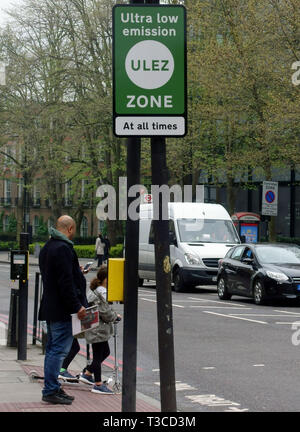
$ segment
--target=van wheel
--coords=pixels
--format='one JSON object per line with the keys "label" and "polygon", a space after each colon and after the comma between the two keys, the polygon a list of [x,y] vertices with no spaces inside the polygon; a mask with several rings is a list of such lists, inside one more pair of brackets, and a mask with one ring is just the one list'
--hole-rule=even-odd
{"label": "van wheel", "polygon": [[139,282],[139,287],[142,287],[144,283],[144,279],[143,278],[139,278],[138,284]]}
{"label": "van wheel", "polygon": [[222,300],[230,300],[232,296],[233,295],[229,294],[225,279],[222,276],[218,281],[217,285],[217,289],[218,297]]}
{"label": "van wheel", "polygon": [[185,292],[186,288],[185,284],[178,268],[177,270],[175,270],[173,275],[174,291],[177,292]]}

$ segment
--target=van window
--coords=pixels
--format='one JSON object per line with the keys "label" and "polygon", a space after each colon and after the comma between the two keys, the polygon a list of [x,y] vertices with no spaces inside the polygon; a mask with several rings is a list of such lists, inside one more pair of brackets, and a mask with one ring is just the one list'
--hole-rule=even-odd
{"label": "van window", "polygon": [[195,242],[216,243],[239,243],[239,240],[235,231],[233,224],[231,220],[198,219],[180,219],[177,221],[180,237],[181,242],[187,242],[191,243]]}
{"label": "van window", "polygon": [[152,220],[151,224],[149,238],[149,244],[154,244],[154,225]]}
{"label": "van window", "polygon": [[[149,236],[149,244],[154,244],[154,224],[152,220]],[[174,222],[173,220],[169,220],[169,234],[172,233],[175,237],[176,239],[176,234],[175,229]]]}

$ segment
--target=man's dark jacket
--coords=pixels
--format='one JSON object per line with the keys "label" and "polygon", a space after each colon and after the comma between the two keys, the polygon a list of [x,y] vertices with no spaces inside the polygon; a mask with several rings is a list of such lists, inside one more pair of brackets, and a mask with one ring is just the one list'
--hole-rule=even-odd
{"label": "man's dark jacket", "polygon": [[71,318],[70,314],[77,313],[82,306],[87,307],[86,290],[86,280],[79,266],[78,258],[71,243],[60,239],[51,238],[41,250],[39,257],[39,264],[43,282],[43,293],[39,313],[39,320],[50,321],[69,321]]}

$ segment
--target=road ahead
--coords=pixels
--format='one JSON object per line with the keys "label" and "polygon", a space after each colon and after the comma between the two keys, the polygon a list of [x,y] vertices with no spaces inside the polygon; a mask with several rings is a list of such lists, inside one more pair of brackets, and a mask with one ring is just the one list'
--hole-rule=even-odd
{"label": "road ahead", "polygon": [[[292,344],[292,335],[297,330],[292,330],[292,324],[300,320],[300,307],[291,302],[274,302],[267,306],[256,306],[251,300],[235,296],[231,301],[220,301],[213,286],[205,289],[197,289],[189,293],[173,293],[173,309],[178,410],[183,411],[300,411],[300,347]],[[159,386],[159,368],[158,357],[155,285],[149,283],[139,289],[137,390],[158,400],[160,399]],[[10,288],[12,284],[9,280],[9,265],[0,264],[0,313],[8,316]],[[29,323],[32,323],[32,311],[35,267],[30,267],[29,309],[28,315]],[[122,360],[122,324],[119,324],[119,359]],[[123,305],[116,305],[115,309],[122,314]],[[87,277],[89,281],[96,274],[92,271]],[[295,333],[294,340],[300,339]],[[113,355],[113,343],[111,349]]]}

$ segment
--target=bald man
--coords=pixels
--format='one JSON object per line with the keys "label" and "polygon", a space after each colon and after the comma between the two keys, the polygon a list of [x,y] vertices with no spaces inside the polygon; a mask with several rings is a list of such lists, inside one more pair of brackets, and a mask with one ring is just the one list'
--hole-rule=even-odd
{"label": "bald man", "polygon": [[62,390],[58,377],[63,360],[69,352],[73,342],[71,314],[76,312],[79,319],[83,319],[85,315],[85,309],[88,305],[86,297],[86,282],[79,265],[78,258],[73,248],[72,240],[76,232],[76,223],[69,215],[63,215],[57,220],[56,227],[50,229],[50,238],[42,249],[39,256],[39,264],[43,282],[43,293],[39,313],[39,320],[47,321],[47,342],[44,366],[44,387],[42,391],[42,400],[49,403],[70,405],[74,398],[68,395]]}

